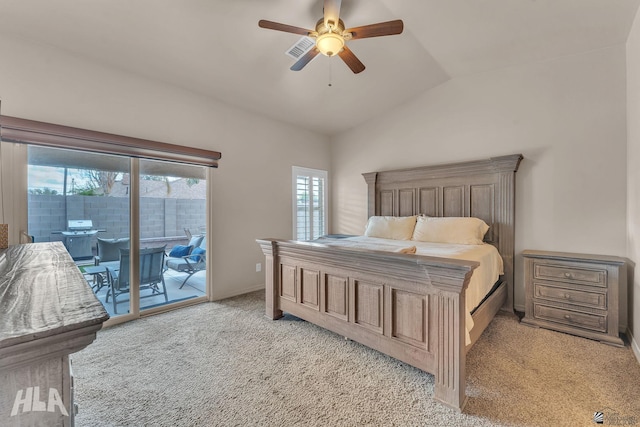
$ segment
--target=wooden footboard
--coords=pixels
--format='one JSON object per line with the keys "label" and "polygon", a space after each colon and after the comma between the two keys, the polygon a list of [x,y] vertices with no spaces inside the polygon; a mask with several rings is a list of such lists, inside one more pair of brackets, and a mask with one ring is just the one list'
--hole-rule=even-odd
{"label": "wooden footboard", "polygon": [[368,346],[435,375],[435,399],[460,411],[466,402],[465,387],[465,291],[474,269],[478,266],[476,262],[367,250],[337,248],[315,243],[268,239],[258,241],[266,257],[266,315],[272,319],[281,318],[284,311]]}

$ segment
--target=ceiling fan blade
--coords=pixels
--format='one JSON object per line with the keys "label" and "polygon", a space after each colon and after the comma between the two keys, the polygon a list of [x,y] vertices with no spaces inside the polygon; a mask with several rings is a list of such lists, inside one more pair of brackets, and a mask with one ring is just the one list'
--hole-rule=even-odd
{"label": "ceiling fan blade", "polygon": [[260,20],[258,24],[260,28],[270,29],[280,31],[308,36],[313,32],[313,31],[302,28],[270,21],[266,20]]}
{"label": "ceiling fan blade", "polygon": [[355,74],[362,72],[365,68],[364,64],[360,61],[350,49],[345,45],[342,51],[338,53],[339,56],[353,72]]}
{"label": "ceiling fan blade", "polygon": [[324,23],[327,28],[332,21],[334,27],[338,24],[341,5],[341,0],[324,0],[323,12],[324,14]]}
{"label": "ceiling fan blade", "polygon": [[351,28],[344,31],[352,34],[351,40],[358,39],[391,35],[401,34],[403,30],[403,20],[393,20],[374,24]]}
{"label": "ceiling fan blade", "polygon": [[299,71],[303,69],[308,63],[320,53],[318,49],[315,47],[309,51],[304,55],[295,63],[292,65],[290,69],[294,71]]}

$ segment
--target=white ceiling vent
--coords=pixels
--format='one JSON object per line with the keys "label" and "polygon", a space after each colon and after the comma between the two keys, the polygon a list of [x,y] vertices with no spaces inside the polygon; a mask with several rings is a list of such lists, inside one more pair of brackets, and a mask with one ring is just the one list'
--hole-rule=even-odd
{"label": "white ceiling vent", "polygon": [[315,39],[305,36],[301,37],[294,45],[285,52],[285,54],[296,60],[297,60],[305,54],[314,47],[315,43]]}

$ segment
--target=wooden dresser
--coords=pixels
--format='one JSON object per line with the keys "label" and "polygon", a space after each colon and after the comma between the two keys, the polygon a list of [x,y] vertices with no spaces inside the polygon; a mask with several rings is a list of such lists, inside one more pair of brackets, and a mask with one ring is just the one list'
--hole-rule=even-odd
{"label": "wooden dresser", "polygon": [[525,281],[525,315],[521,322],[526,324],[555,330],[584,337],[619,346],[624,345],[619,335],[619,291],[626,288],[628,262],[623,258],[611,256],[527,250],[523,252]]}
{"label": "wooden dresser", "polygon": [[97,332],[109,317],[61,242],[18,245],[0,251],[0,426],[73,426],[75,411],[73,396],[73,380],[69,358],[70,354],[80,350],[94,341]]}

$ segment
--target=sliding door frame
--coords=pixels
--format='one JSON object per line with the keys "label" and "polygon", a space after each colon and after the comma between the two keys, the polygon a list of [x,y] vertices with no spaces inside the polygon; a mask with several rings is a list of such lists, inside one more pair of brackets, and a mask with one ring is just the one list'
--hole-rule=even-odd
{"label": "sliding door frame", "polygon": [[[130,243],[131,259],[137,259],[140,248],[140,201],[139,158],[167,161],[206,167],[206,225],[209,236],[212,229],[211,211],[213,198],[211,180],[213,176],[213,169],[218,167],[218,161],[222,156],[220,152],[100,132],[0,115],[0,149],[4,150],[1,159],[3,168],[0,183],[4,192],[3,202],[11,201],[12,211],[4,221],[11,223],[9,244],[13,245],[20,243],[20,234],[26,231],[28,206],[27,175],[28,164],[25,144],[106,154],[124,155],[130,157]],[[211,301],[213,290],[211,268],[212,263],[211,240],[209,237],[206,243],[206,295],[179,302],[140,311],[139,263],[133,262],[130,269],[131,281],[129,313],[110,318],[103,326],[109,326],[146,316],[206,301]],[[17,180],[21,185],[10,185]]]}

